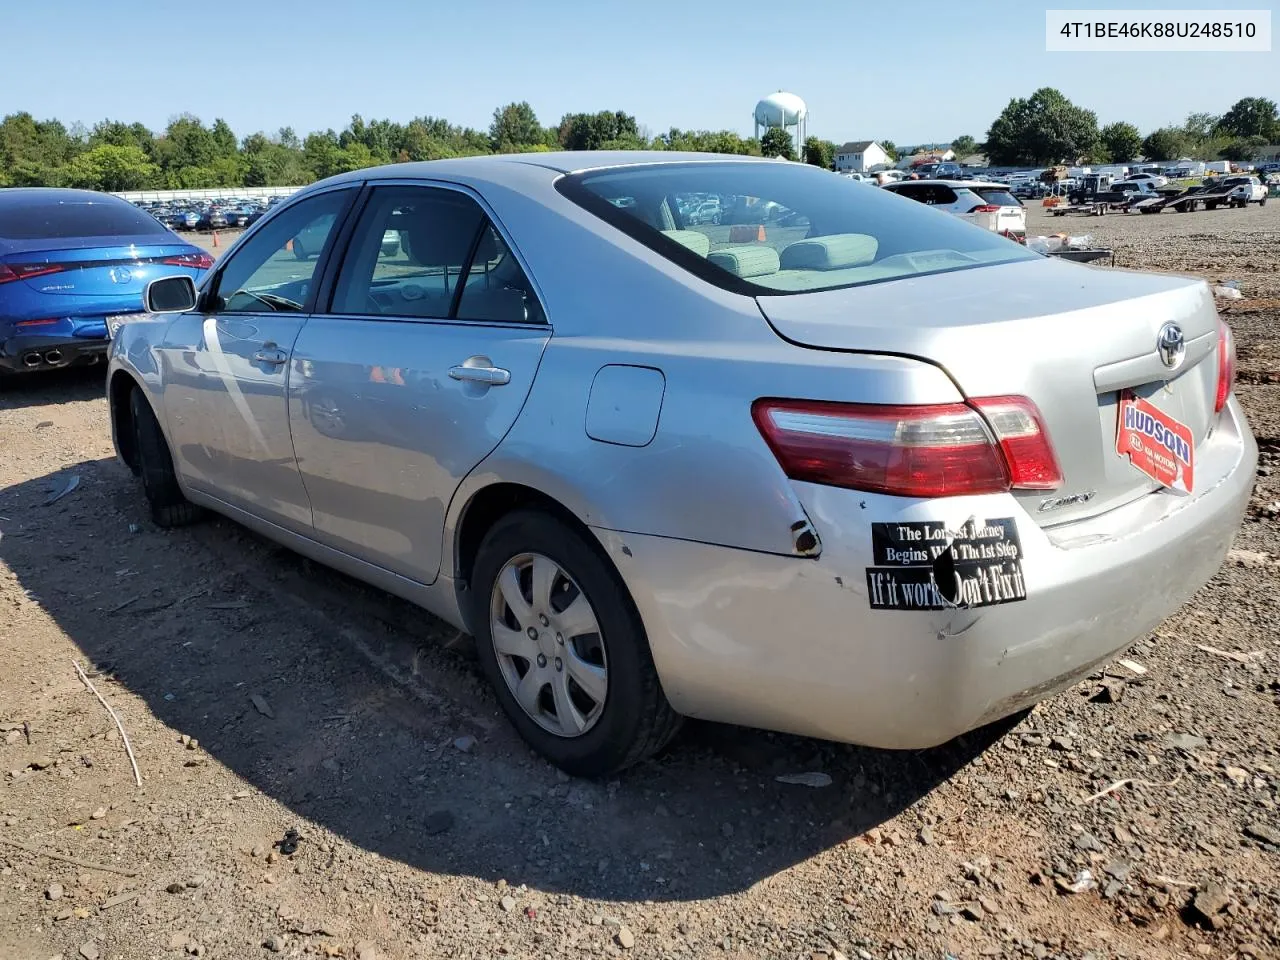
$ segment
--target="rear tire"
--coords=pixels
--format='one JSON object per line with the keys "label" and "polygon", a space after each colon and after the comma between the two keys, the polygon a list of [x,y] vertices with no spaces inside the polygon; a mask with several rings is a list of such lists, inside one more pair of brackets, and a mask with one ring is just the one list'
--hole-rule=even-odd
{"label": "rear tire", "polygon": [[188,501],[182,493],[173,467],[172,458],[165,438],[152,408],[141,389],[135,388],[130,395],[130,408],[138,467],[145,494],[151,507],[153,521],[160,527],[169,528],[191,524],[203,516],[202,509]]}
{"label": "rear tire", "polygon": [[[584,777],[604,777],[649,758],[666,746],[681,726],[682,718],[672,709],[661,688],[644,627],[623,582],[601,551],[568,525],[546,512],[524,508],[499,519],[484,537],[477,555],[472,576],[472,614],[480,662],[503,708],[518,732],[535,751],[569,774]],[[524,666],[521,680],[535,671],[534,655],[545,668],[547,659],[538,653],[537,641],[531,640],[527,657],[505,653],[500,663],[493,630],[506,592],[498,587],[499,577],[522,559],[531,556],[556,565],[565,579],[556,579],[571,600],[587,602],[599,631],[581,635],[596,638],[607,687],[600,707],[583,733],[552,733],[547,723],[559,723],[560,708],[557,701],[553,716],[546,713],[531,714],[520,702],[510,686],[518,681],[512,671]],[[540,605],[532,582],[528,583],[528,600],[520,604],[533,624],[523,623],[515,607],[502,607],[520,628],[508,627],[509,635],[521,640],[531,626],[538,634]],[[539,698],[556,693],[550,686],[558,675],[551,672],[547,690],[539,689]],[[554,669],[560,669],[559,649],[552,647]],[[554,632],[560,624],[552,619],[549,630]]]}

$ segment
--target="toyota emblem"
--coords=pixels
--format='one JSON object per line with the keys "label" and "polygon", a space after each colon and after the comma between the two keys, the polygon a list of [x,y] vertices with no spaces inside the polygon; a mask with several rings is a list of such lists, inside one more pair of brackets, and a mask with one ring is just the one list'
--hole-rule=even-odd
{"label": "toyota emblem", "polygon": [[1159,332],[1157,339],[1157,350],[1164,365],[1171,369],[1175,368],[1180,365],[1185,356],[1186,346],[1183,333],[1179,325],[1169,321],[1163,325]]}

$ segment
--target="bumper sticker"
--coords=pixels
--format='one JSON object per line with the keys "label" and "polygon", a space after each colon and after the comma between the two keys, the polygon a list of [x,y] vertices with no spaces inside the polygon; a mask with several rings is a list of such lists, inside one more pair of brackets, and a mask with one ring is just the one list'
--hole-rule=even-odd
{"label": "bumper sticker", "polygon": [[1022,567],[1022,549],[1014,518],[987,520],[971,518],[955,530],[940,522],[872,523],[873,566],[865,569],[871,609],[904,610],[934,610],[958,607],[985,607],[1027,599]]}

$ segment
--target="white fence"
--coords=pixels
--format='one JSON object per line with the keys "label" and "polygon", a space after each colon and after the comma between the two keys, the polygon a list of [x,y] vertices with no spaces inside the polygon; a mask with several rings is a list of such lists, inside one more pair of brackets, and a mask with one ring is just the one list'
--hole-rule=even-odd
{"label": "white fence", "polygon": [[202,188],[163,190],[142,190],[115,192],[114,195],[131,202],[141,201],[208,200],[224,198],[235,199],[259,199],[264,200],[274,196],[290,196],[302,187],[244,187]]}

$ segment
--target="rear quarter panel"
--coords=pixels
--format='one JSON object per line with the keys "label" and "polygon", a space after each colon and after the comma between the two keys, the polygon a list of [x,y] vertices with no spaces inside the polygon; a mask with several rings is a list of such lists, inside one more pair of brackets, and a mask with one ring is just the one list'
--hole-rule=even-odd
{"label": "rear quarter panel", "polygon": [[[808,522],[803,508],[751,418],[752,401],[769,396],[874,402],[950,402],[960,398],[950,380],[935,366],[907,359],[805,349],[789,345],[772,332],[752,298],[728,293],[696,278],[558,196],[484,190],[530,267],[554,328],[526,406],[505,440],[463,483],[450,507],[449,537],[470,499],[482,488],[499,481],[525,484],[554,498],[591,526],[796,556],[794,525]],[[656,428],[647,443],[642,430],[636,445],[592,439],[587,430],[587,407],[598,371],[610,363],[659,369],[664,381]]]}

